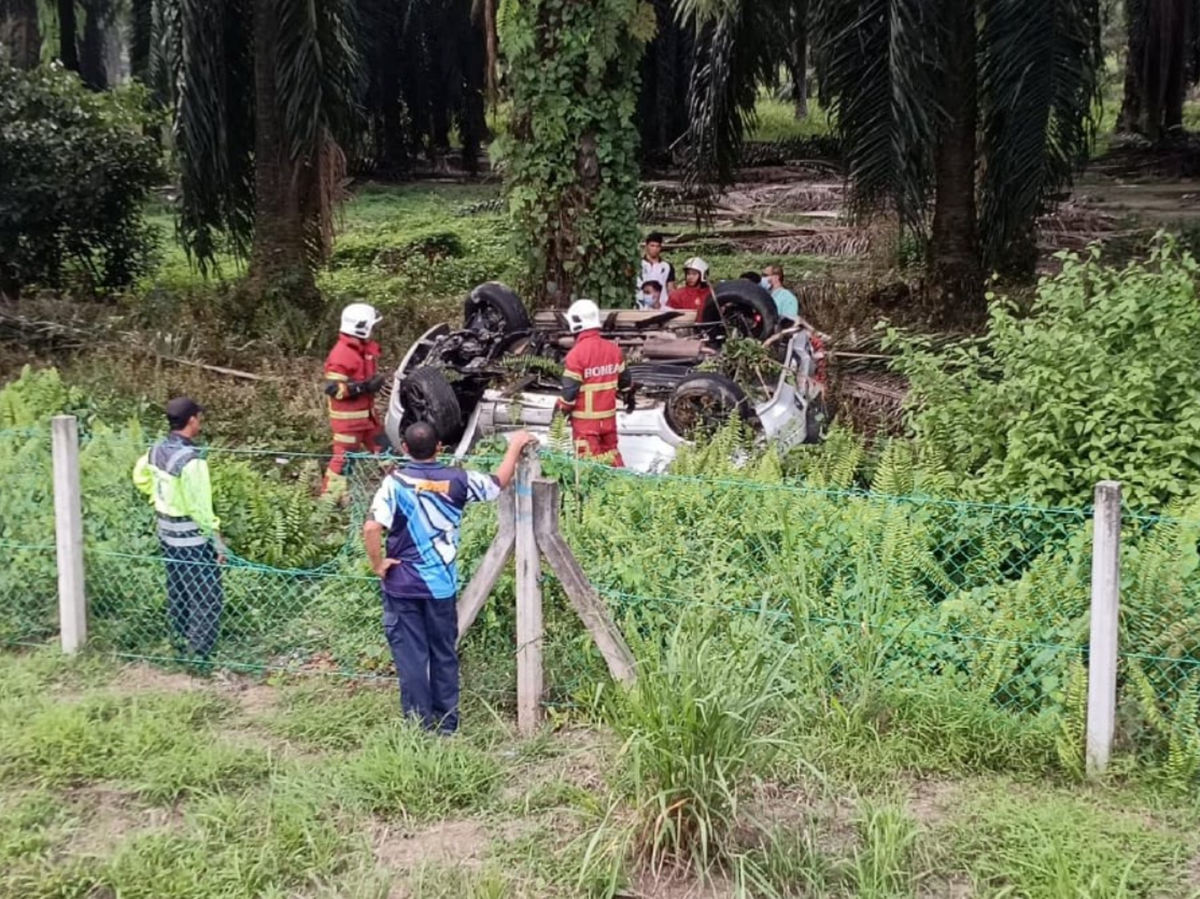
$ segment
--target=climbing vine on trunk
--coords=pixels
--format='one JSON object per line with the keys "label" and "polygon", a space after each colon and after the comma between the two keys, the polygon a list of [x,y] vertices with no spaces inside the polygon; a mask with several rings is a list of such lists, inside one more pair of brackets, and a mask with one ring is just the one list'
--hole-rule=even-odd
{"label": "climbing vine on trunk", "polygon": [[526,264],[526,292],[538,305],[562,305],[585,296],[604,304],[630,305],[638,243],[636,196],[638,177],[638,129],[635,118],[642,54],[656,29],[655,9],[643,0],[512,0],[500,5],[497,25],[511,85],[513,101],[510,133],[498,143],[498,154],[505,171],[505,190],[519,251]]}

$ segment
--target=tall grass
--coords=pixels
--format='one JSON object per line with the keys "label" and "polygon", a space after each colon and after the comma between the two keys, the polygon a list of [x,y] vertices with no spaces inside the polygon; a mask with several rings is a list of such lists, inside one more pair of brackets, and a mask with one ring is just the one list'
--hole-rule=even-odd
{"label": "tall grass", "polygon": [[638,656],[643,659],[636,684],[628,689],[613,687],[603,707],[604,717],[624,742],[616,760],[617,796],[628,800],[633,810],[627,817],[615,806],[592,838],[583,868],[590,875],[627,853],[659,876],[669,869],[706,876],[713,868],[728,865],[744,793],[755,772],[779,746],[766,721],[786,697],[785,668],[791,654],[787,647],[775,646],[768,623],[756,619],[718,630],[715,618],[688,614],[659,648],[646,638]]}

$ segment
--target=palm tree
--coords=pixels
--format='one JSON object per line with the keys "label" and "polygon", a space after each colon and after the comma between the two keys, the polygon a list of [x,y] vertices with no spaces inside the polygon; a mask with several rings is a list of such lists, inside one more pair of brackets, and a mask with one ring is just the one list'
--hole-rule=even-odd
{"label": "palm tree", "polygon": [[1094,129],[1102,58],[1100,0],[868,0],[859,4],[817,0],[814,18],[823,59],[822,91],[831,102],[847,157],[853,211],[866,214],[894,206],[906,227],[927,238],[927,260],[944,316],[975,318],[985,310],[980,282],[982,272],[993,267],[1032,276],[1035,221],[1052,197],[1069,184],[1074,170],[1086,160]]}
{"label": "palm tree", "polygon": [[38,0],[0,0],[0,47],[4,48],[9,63],[17,68],[26,69],[32,68],[38,64],[40,58],[42,39],[39,23]]}
{"label": "palm tree", "polygon": [[1200,0],[1126,0],[1125,7],[1128,42],[1123,103],[1119,123],[1121,130],[1141,133],[1156,144],[1182,126],[1182,111],[1187,88],[1200,80]]}
{"label": "palm tree", "polygon": [[807,4],[800,0],[674,0],[676,14],[683,26],[691,30],[694,47],[688,79],[687,126],[682,141],[685,163],[685,178],[691,185],[726,184],[731,180],[748,128],[753,122],[758,86],[776,82],[780,68],[793,51],[789,37],[797,10]]}
{"label": "palm tree", "polygon": [[477,13],[471,0],[363,0],[362,52],[369,77],[365,101],[368,129],[364,147],[358,150],[378,167],[406,173],[416,152],[421,150],[440,165],[449,151],[450,131],[456,125],[463,144],[463,162],[468,171],[475,171],[486,130],[485,104],[486,46],[482,9]]}
{"label": "palm tree", "polygon": [[175,130],[183,196],[179,230],[193,258],[207,271],[222,245],[250,260],[247,283],[252,299],[275,287],[285,289],[296,302],[315,306],[312,266],[328,249],[345,165],[341,145],[353,132],[361,87],[351,0],[179,0],[179,15],[174,21],[179,35],[163,37],[168,47],[177,42],[178,90]]}
{"label": "palm tree", "polygon": [[1075,167],[1085,161],[1093,132],[1101,65],[1099,0],[812,0],[807,21],[797,0],[675,0],[679,15],[696,26],[707,48],[705,61],[694,69],[689,139],[696,172],[724,180],[754,101],[748,85],[775,78],[779,45],[805,21],[811,30],[821,93],[831,106],[847,163],[851,212],[862,219],[885,209],[897,212],[903,225],[926,241],[928,267],[942,312],[947,318],[978,317],[983,309],[982,272],[993,267],[1031,276],[1035,260],[1034,225],[1049,199],[1068,185]]}

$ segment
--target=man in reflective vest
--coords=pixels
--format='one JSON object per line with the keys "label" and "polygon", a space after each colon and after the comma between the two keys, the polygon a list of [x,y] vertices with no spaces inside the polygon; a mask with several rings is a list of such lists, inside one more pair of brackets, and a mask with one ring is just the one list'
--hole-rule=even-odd
{"label": "man in reflective vest", "polygon": [[225,559],[225,547],[219,533],[219,521],[214,513],[208,466],[195,442],[200,432],[204,409],[191,398],[182,397],[171,400],[165,409],[171,431],[136,462],[132,476],[135,486],[150,498],[156,513],[158,534],[165,562],[167,583],[167,609],[173,640],[180,651],[186,649],[204,661],[211,654],[218,634],[223,598],[219,566]]}
{"label": "man in reflective vest", "polygon": [[327,469],[324,487],[325,492],[339,499],[346,494],[346,454],[350,452],[376,453],[382,430],[374,408],[374,398],[384,384],[384,377],[377,374],[378,344],[370,340],[371,331],[381,318],[373,306],[363,303],[347,305],[342,313],[339,339],[327,357],[324,370],[324,391],[328,400],[328,409],[333,439],[332,457]]}
{"label": "man in reflective vest", "polygon": [[576,454],[582,456],[611,456],[614,467],[624,467],[618,448],[617,417],[617,393],[631,387],[631,378],[626,369],[622,352],[617,344],[602,337],[599,308],[592,300],[581,299],[572,304],[566,316],[570,331],[577,335],[575,344],[566,357],[558,408],[570,418]]}

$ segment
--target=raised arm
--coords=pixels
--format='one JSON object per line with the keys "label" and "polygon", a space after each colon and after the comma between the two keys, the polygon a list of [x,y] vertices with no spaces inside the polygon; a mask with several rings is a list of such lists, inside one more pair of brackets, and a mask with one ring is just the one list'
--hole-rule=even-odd
{"label": "raised arm", "polygon": [[501,489],[506,489],[512,482],[518,462],[523,451],[530,444],[536,442],[537,438],[525,431],[519,431],[512,435],[504,458],[496,471],[495,476],[500,485]]}

